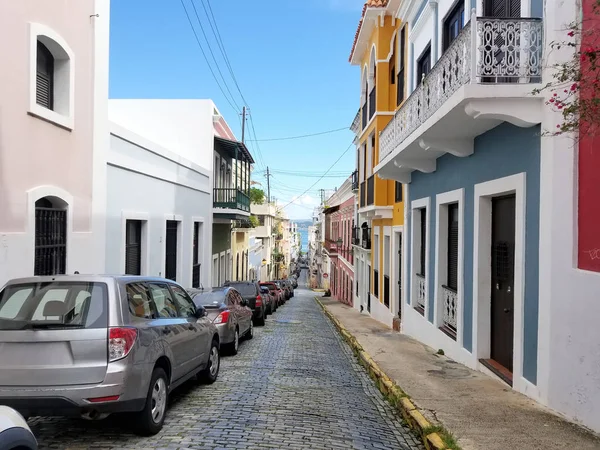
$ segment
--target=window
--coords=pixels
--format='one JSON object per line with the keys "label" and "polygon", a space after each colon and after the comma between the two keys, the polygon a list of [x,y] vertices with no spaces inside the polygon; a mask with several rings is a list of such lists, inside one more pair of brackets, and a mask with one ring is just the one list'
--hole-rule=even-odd
{"label": "window", "polygon": [[448,219],[447,264],[447,279],[446,286],[457,292],[458,250],[458,229],[459,225],[458,220],[458,204],[456,203],[448,205]]}
{"label": "window", "polygon": [[36,78],[36,103],[41,106],[48,109],[53,110],[54,104],[53,100],[54,84],[54,58],[52,54],[42,42],[37,41],[37,55]]}
{"label": "window", "polygon": [[194,317],[196,312],[196,308],[194,304],[185,291],[178,286],[174,285],[170,285],[174,300],[177,305],[179,309],[179,317],[186,318]]}
{"label": "window", "polygon": [[395,201],[396,203],[404,201],[403,200],[403,188],[402,183],[398,182],[395,182]]}
{"label": "window", "polygon": [[126,285],[126,290],[130,312],[134,317],[146,319],[152,319],[158,316],[151,301],[147,287],[141,283],[131,283]]}
{"label": "window", "polygon": [[126,227],[125,252],[125,273],[129,275],[141,275],[141,243],[142,221],[138,220],[126,220]]}
{"label": "window", "polygon": [[383,262],[384,266],[383,268],[384,274],[384,278],[383,295],[384,305],[389,308],[390,304],[390,276],[391,254],[391,240],[390,236],[384,236],[384,258]]}
{"label": "window", "polygon": [[431,69],[431,45],[429,43],[417,61],[417,86],[422,82],[423,78],[427,76]]}
{"label": "window", "polygon": [[399,52],[397,82],[397,107],[401,104],[404,99],[405,83],[405,52],[406,40],[405,42],[406,34],[406,26],[400,31],[399,48]]}
{"label": "window", "polygon": [[458,0],[456,5],[452,9],[444,21],[443,32],[443,51],[445,52],[457,37],[464,26],[464,0]]}
{"label": "window", "polygon": [[373,251],[374,257],[374,261],[373,280],[374,284],[373,288],[373,292],[376,297],[379,297],[379,235],[375,234],[374,237],[374,247]]}
{"label": "window", "polygon": [[257,216],[258,220],[259,226],[264,226],[265,224],[265,215],[259,215]]}
{"label": "window", "polygon": [[154,302],[159,317],[164,318],[176,318],[178,315],[177,309],[167,285],[156,283],[149,283],[149,287],[152,299]]}
{"label": "window", "polygon": [[426,270],[426,247],[427,225],[427,219],[426,208],[419,209],[420,217],[420,252],[419,271],[418,275],[425,276]]}
{"label": "window", "polygon": [[34,275],[39,276],[62,274],[66,274],[67,236],[67,204],[54,197],[51,199],[47,197],[35,201],[35,248]]}

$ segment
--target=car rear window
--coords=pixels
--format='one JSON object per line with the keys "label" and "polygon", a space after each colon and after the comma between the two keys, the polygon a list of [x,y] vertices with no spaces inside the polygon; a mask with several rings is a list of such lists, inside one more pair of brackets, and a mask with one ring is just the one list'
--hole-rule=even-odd
{"label": "car rear window", "polygon": [[196,294],[193,298],[193,300],[196,305],[200,305],[204,307],[219,307],[225,300],[225,291],[214,291],[210,292]]}
{"label": "car rear window", "polygon": [[256,288],[254,284],[246,283],[229,283],[228,286],[235,288],[243,297],[248,297],[257,295],[256,294]]}
{"label": "car rear window", "polygon": [[46,328],[56,329],[67,328],[106,328],[108,323],[108,298],[107,287],[105,283],[65,282],[54,282],[21,284],[8,286],[0,292],[0,330],[12,330]]}
{"label": "car rear window", "polygon": [[260,285],[263,286],[268,287],[269,290],[272,291],[276,290],[276,286],[273,284],[263,284],[265,285]]}

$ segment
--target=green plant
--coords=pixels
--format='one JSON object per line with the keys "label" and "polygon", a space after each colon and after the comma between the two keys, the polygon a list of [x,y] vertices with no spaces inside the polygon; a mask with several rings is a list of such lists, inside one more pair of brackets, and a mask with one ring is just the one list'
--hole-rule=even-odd
{"label": "green plant", "polygon": [[257,227],[259,224],[258,218],[256,216],[252,215],[249,217],[249,221],[252,227],[253,228]]}
{"label": "green plant", "polygon": [[250,199],[252,204],[262,205],[265,201],[265,194],[263,190],[259,188],[251,187],[250,192]]}
{"label": "green plant", "polygon": [[[545,104],[562,115],[562,121],[551,131],[545,131],[546,135],[555,136],[569,133],[578,132],[582,135],[595,135],[598,131],[600,124],[600,40],[598,31],[593,25],[587,30],[582,19],[568,25],[565,31],[566,36],[563,40],[550,42],[550,49],[559,50],[564,47],[574,49],[573,56],[567,61],[553,66],[553,80],[540,89],[535,89],[532,93],[537,94],[550,90],[551,96]],[[596,16],[600,15],[600,0],[595,0],[590,13]],[[593,17],[589,21],[597,21],[599,17]]]}

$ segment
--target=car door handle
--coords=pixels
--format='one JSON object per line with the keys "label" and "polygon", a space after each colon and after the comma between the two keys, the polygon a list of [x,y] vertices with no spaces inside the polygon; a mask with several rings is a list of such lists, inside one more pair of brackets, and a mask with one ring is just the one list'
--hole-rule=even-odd
{"label": "car door handle", "polygon": [[167,335],[171,333],[171,330],[169,328],[165,327],[165,329],[164,327],[162,331],[163,333],[163,334]]}

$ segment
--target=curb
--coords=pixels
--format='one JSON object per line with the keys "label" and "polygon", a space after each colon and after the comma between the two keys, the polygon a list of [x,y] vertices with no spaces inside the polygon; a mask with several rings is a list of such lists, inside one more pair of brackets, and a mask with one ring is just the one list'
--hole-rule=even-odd
{"label": "curb", "polygon": [[362,347],[354,336],[348,332],[338,319],[324,306],[317,296],[314,300],[317,302],[345,340],[351,347],[358,359],[360,364],[364,366],[370,376],[374,381],[380,391],[388,400],[402,415],[405,420],[412,429],[418,432],[427,450],[445,450],[447,448],[438,432],[434,432],[426,434],[426,431],[435,427],[422,414],[400,387],[393,382]]}

